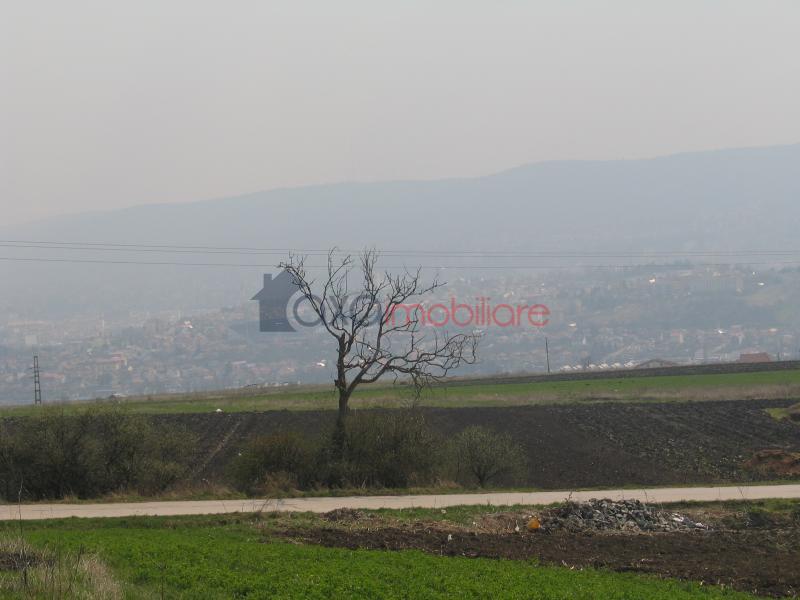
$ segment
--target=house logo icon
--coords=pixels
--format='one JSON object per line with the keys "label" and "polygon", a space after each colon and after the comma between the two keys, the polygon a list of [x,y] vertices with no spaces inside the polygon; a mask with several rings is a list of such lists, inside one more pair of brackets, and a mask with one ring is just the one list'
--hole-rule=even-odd
{"label": "house logo icon", "polygon": [[290,299],[298,291],[298,287],[294,282],[288,271],[284,270],[274,278],[269,274],[264,274],[264,282],[262,290],[251,299],[259,301],[260,332],[297,332],[287,318],[287,310]]}

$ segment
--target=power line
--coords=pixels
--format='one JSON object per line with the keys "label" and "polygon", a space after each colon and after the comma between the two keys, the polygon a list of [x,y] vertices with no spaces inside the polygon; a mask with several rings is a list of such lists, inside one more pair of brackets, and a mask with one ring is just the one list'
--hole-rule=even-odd
{"label": "power line", "polygon": [[96,264],[123,265],[160,266],[178,266],[201,267],[241,267],[264,268],[275,268],[276,264],[250,264],[228,263],[195,263],[160,261],[109,260],[105,259],[82,259],[31,257],[0,257],[0,261],[13,262],[32,262],[55,263]]}
{"label": "power line", "polygon": [[[269,250],[258,251],[225,249],[220,248],[210,249],[172,248],[160,248],[156,246],[144,246],[102,247],[101,245],[81,244],[62,245],[42,243],[14,243],[0,241],[0,248],[40,249],[57,250],[69,250],[89,252],[119,252],[138,253],[142,252],[170,254],[222,254],[245,255],[288,255],[291,251]],[[321,255],[318,251],[313,255]]]}
{"label": "power line", "polygon": [[[537,251],[437,250],[397,250],[392,249],[378,251],[381,256],[423,256],[433,258],[583,258],[642,258],[695,257],[800,256],[800,250],[730,250],[708,251],[604,251],[593,252]],[[237,247],[213,246],[129,244],[98,242],[64,242],[33,240],[0,240],[0,247],[30,249],[49,249],[90,251],[139,252],[205,254],[243,254],[286,255],[291,253],[300,254],[327,256],[330,251],[319,249]],[[361,251],[335,249],[333,255],[357,254]]]}
{"label": "power line", "polygon": [[[387,269],[403,269],[408,268],[470,270],[519,270],[612,269],[644,267],[653,269],[694,267],[761,266],[798,265],[800,260],[765,260],[795,257],[800,258],[800,250],[732,250],[710,251],[608,251],[594,252],[548,251],[524,252],[465,250],[387,250],[378,252],[379,256],[390,258],[420,258],[428,263],[409,265],[379,265]],[[253,256],[287,256],[292,253],[312,257],[327,256],[331,251],[305,249],[174,245],[160,245],[102,242],[74,242],[31,240],[0,240],[0,248],[66,251],[80,251],[94,253],[111,252],[195,255],[214,254]],[[1,256],[0,261],[10,262],[95,264],[155,266],[241,268],[276,268],[275,264],[228,262],[182,262],[166,260],[154,260],[94,258],[43,257],[35,256]],[[578,263],[574,264],[532,264],[496,263],[510,259],[529,260],[543,259],[561,261],[591,261],[605,259],[617,259],[623,261],[665,260],[670,259],[740,259],[735,262],[693,262],[688,265],[624,262],[613,264]],[[478,260],[480,264],[429,264],[432,259]],[[335,256],[358,254],[344,250],[333,250]],[[325,269],[328,265],[305,265],[310,269]],[[745,260],[754,258],[761,261]]]}
{"label": "power line", "polygon": [[[677,264],[658,264],[654,263],[644,264],[599,264],[547,265],[516,264],[504,265],[461,265],[457,264],[439,265],[379,265],[382,269],[404,269],[408,268],[468,270],[501,269],[509,270],[522,269],[560,270],[567,269],[621,269],[630,268],[665,269],[681,269],[693,267],[710,267],[800,265],[799,261],[779,261],[757,262],[750,261]],[[158,266],[250,268],[277,268],[277,264],[231,263],[210,263],[95,259],[83,259],[40,257],[14,257],[0,256],[0,261],[11,262],[70,263],[79,264],[92,264]],[[304,265],[310,269],[328,269],[327,265]]]}

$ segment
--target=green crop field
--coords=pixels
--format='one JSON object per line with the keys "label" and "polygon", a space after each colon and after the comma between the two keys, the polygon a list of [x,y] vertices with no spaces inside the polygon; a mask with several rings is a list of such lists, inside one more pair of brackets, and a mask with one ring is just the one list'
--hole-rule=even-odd
{"label": "green crop field", "polygon": [[[435,407],[508,406],[581,402],[684,401],[745,399],[800,399],[800,370],[762,372],[628,377],[558,381],[512,382],[505,380],[494,383],[486,379],[475,382],[458,381],[425,390],[419,400],[420,405]],[[218,409],[228,412],[279,410],[319,410],[334,409],[337,403],[331,386],[291,386],[283,388],[257,391],[245,390],[145,397],[135,397],[119,400],[135,412],[156,414],[213,412]],[[394,408],[408,405],[415,400],[408,385],[376,385],[360,388],[350,402],[353,408],[385,407]],[[3,407],[0,414],[8,416],[31,414],[33,406]],[[68,403],[66,409],[79,408],[87,403]]]}
{"label": "green crop field", "polygon": [[[109,569],[113,583],[128,598],[449,598],[622,599],[684,599],[747,598],[752,596],[697,584],[637,575],[546,566],[527,561],[443,557],[415,551],[394,552],[336,549],[274,541],[268,534],[269,526],[265,518],[241,516],[232,518],[208,517],[76,520],[3,524],[2,533],[6,536],[18,535],[20,529],[35,548],[46,548],[55,556],[78,553],[97,556]],[[0,573],[0,584],[6,585],[16,574]]]}

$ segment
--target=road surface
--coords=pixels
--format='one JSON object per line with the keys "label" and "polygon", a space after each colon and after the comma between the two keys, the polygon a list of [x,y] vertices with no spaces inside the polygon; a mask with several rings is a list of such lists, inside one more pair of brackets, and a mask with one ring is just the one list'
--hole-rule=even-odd
{"label": "road surface", "polygon": [[526,505],[539,505],[559,502],[567,499],[586,500],[591,498],[636,499],[651,503],[690,501],[751,500],[775,498],[800,499],[800,484],[787,485],[669,488],[616,490],[528,492],[503,492],[479,494],[458,494],[436,495],[332,497],[249,500],[174,501],[129,503],[0,505],[0,520],[20,520],[53,519],[73,517],[94,518],[109,517],[194,515],[208,514],[249,513],[262,511],[303,512],[323,513],[338,508],[368,509],[439,508],[461,505],[476,505],[499,506],[519,504]]}

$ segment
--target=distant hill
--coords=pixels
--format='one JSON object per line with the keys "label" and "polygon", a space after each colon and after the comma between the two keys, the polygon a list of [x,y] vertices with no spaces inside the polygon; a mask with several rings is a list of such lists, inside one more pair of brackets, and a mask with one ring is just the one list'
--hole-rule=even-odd
{"label": "distant hill", "polygon": [[[647,160],[542,162],[479,178],[377,183],[347,183],[267,191],[213,201],[143,206],[128,209],[57,217],[13,228],[0,228],[1,239],[310,249],[378,247],[383,249],[452,251],[599,252],[800,249],[796,239],[800,224],[800,145],[683,154]],[[1,263],[0,272],[3,282],[0,311],[11,310],[27,315],[61,313],[214,306],[246,300],[258,288],[260,268],[223,268],[43,263]],[[25,256],[179,262],[276,263],[279,257],[264,256],[103,253],[25,249]],[[390,263],[459,265],[458,258],[394,259]],[[1,249],[2,256],[22,256],[23,250]],[[554,260],[528,259],[519,262],[548,265]]]}

